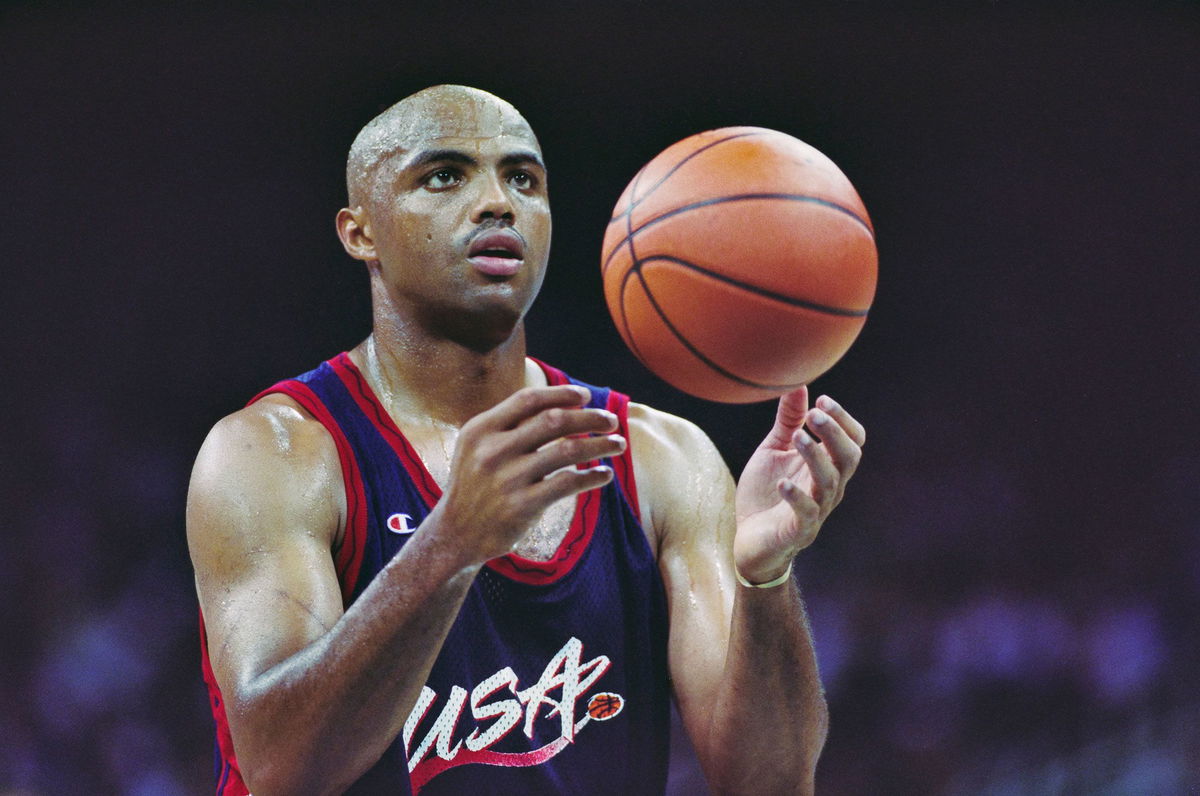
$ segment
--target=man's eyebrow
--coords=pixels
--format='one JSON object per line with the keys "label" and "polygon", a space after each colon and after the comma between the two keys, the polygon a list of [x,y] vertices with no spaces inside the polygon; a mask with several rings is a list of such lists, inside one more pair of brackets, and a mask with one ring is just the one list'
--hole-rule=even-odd
{"label": "man's eyebrow", "polygon": [[474,166],[478,165],[477,159],[461,150],[447,149],[439,149],[435,150],[426,150],[417,154],[409,162],[405,164],[405,168],[417,168],[434,163],[443,162],[457,163],[463,165]]}
{"label": "man's eyebrow", "polygon": [[518,151],[506,155],[500,159],[499,164],[502,167],[531,164],[536,166],[544,171],[546,167],[538,154],[532,151]]}
{"label": "man's eyebrow", "polygon": [[[417,169],[435,163],[454,163],[474,167],[479,165],[478,159],[462,150],[452,149],[433,149],[420,152],[403,166],[407,169]],[[545,171],[545,166],[540,156],[532,150],[521,150],[504,155],[498,162],[499,167],[506,168],[518,165],[533,165]]]}

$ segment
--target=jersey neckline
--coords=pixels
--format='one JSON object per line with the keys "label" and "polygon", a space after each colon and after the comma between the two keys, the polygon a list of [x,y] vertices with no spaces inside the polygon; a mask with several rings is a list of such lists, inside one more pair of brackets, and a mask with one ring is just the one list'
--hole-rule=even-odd
{"label": "jersey neckline", "polygon": [[[601,488],[578,493],[570,525],[554,554],[545,561],[528,558],[512,553],[487,561],[486,566],[497,573],[524,583],[542,585],[556,581],[572,570],[586,549],[594,532],[598,515]],[[442,490],[413,446],[389,414],[361,371],[346,352],[342,352],[328,362],[346,387],[352,398],[396,454],[415,484],[427,508],[431,511],[442,496]],[[534,358],[530,358],[543,372],[550,386],[570,383],[565,373]],[[590,461],[584,467],[596,466],[599,461]]]}

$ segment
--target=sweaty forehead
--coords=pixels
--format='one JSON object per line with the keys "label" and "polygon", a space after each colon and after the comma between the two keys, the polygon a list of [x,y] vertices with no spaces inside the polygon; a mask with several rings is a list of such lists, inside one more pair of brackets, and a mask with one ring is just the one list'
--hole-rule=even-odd
{"label": "sweaty forehead", "polygon": [[471,148],[485,141],[504,138],[540,153],[538,142],[527,122],[512,105],[495,96],[479,90],[461,86],[438,86],[410,96],[385,111],[365,126],[353,143],[347,163],[347,182],[351,200],[356,202],[375,180],[371,178],[376,168],[394,155],[454,144]]}
{"label": "sweaty forehead", "polygon": [[482,139],[506,136],[534,138],[527,123],[511,105],[488,95],[442,93],[412,98],[412,105],[403,109],[389,137],[397,148],[409,150],[443,139]]}

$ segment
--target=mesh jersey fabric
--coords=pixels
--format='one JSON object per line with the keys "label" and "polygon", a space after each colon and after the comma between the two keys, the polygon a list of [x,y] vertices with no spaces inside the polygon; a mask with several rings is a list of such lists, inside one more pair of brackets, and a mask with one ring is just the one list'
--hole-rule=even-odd
{"label": "mesh jersey fabric", "polygon": [[[350,794],[663,794],[668,762],[669,704],[666,601],[661,577],[639,517],[629,448],[609,461],[617,476],[607,486],[578,495],[570,529],[549,561],[533,561],[513,554],[489,561],[475,579],[403,730],[376,764],[346,792]],[[287,394],[327,428],[337,446],[347,501],[346,532],[333,554],[345,604],[349,606],[401,548],[440,498],[441,490],[347,354],[343,353],[298,377],[281,382],[258,395]],[[204,646],[204,672],[217,727],[217,796],[245,795],[219,691]],[[627,439],[628,398],[615,391],[584,384],[541,362],[549,384],[577,384],[590,390],[589,406],[613,410]],[[354,728],[347,727],[344,742],[354,743]]]}

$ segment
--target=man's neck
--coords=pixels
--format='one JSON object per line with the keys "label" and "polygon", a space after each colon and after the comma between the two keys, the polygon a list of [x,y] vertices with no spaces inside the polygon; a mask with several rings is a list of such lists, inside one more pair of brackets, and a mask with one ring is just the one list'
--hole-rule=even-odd
{"label": "man's neck", "polygon": [[492,407],[537,378],[538,374],[526,369],[524,326],[519,324],[507,340],[488,351],[480,352],[449,340],[389,333],[377,327],[370,337],[351,352],[351,358],[364,374],[394,420],[402,427],[425,423],[459,427],[472,417]]}

